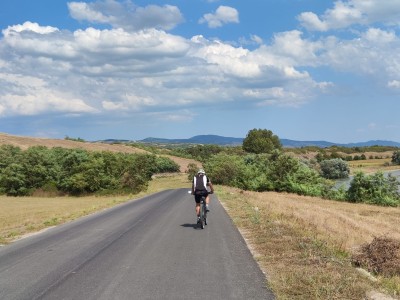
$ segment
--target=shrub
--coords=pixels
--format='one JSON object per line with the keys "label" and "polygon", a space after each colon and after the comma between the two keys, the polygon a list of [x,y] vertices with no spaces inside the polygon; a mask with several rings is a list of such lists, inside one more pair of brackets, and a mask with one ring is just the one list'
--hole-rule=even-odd
{"label": "shrub", "polygon": [[169,158],[168,157],[158,156],[156,159],[156,168],[155,173],[167,173],[171,172],[171,173],[180,171],[180,166],[175,162]]}
{"label": "shrub", "polygon": [[187,167],[187,171],[186,171],[188,174],[188,180],[191,181],[193,180],[193,178],[196,174],[199,169],[199,168],[196,164],[192,163],[189,163]]}
{"label": "shrub", "polygon": [[347,163],[341,159],[337,158],[334,159],[326,160],[320,162],[321,174],[324,178],[331,179],[337,179],[348,178],[348,177],[350,173],[350,169]]}
{"label": "shrub", "polygon": [[23,166],[17,163],[12,163],[3,169],[0,177],[0,183],[3,192],[10,196],[23,196],[29,194],[29,190],[26,184],[26,178],[23,171]]}
{"label": "shrub", "polygon": [[213,183],[217,184],[234,186],[241,187],[241,184],[239,184],[243,175],[244,168],[244,164],[242,159],[238,156],[234,156],[223,154],[219,154],[211,157],[207,163],[204,166],[208,176],[212,179]]}
{"label": "shrub", "polygon": [[386,178],[381,171],[371,175],[366,175],[362,172],[358,172],[354,177],[350,184],[350,187],[347,192],[346,198],[351,202],[362,202],[371,204],[375,204],[387,206],[396,206],[400,205],[400,195],[398,189],[400,183],[399,183],[395,177],[389,174]]}
{"label": "shrub", "polygon": [[128,154],[105,152],[92,152],[80,149],[72,149],[56,148],[48,149],[44,147],[32,147],[25,151],[13,146],[0,146],[0,192],[15,196],[26,195],[36,191],[43,192],[50,187],[53,194],[59,191],[64,193],[77,195],[89,193],[120,191],[138,192],[146,188],[148,183],[155,172],[175,171],[180,168],[168,158],[158,158],[154,155],[140,154]]}
{"label": "shrub", "polygon": [[393,154],[391,160],[393,164],[400,165],[400,150],[398,151],[393,152]]}

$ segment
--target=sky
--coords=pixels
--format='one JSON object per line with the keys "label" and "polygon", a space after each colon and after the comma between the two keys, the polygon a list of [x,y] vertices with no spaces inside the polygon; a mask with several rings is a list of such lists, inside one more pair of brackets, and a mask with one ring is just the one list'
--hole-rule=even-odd
{"label": "sky", "polygon": [[343,143],[383,140],[400,141],[400,0],[343,0],[339,1],[309,0],[174,0],[167,1],[119,0],[66,1],[62,0],[0,0],[0,132],[15,135],[54,138],[80,138],[90,141],[109,139],[141,140],[148,137],[169,138],[189,138],[196,135],[212,134],[230,137],[244,137],[252,129],[268,129],[281,138],[305,141],[322,140]]}

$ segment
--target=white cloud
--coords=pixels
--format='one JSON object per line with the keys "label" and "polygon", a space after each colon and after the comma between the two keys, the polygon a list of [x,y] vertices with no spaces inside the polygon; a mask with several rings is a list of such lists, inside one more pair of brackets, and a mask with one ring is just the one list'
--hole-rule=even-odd
{"label": "white cloud", "polygon": [[[327,91],[336,86],[326,80],[317,81],[312,78],[311,68],[326,67],[348,73],[355,73],[365,76],[374,76],[389,88],[397,88],[400,71],[400,53],[394,50],[400,48],[400,40],[394,31],[370,27],[353,39],[346,40],[333,36],[311,39],[299,30],[276,33],[269,44],[264,44],[259,36],[254,35],[249,38],[255,43],[261,44],[254,50],[199,36],[188,39],[154,28],[131,31],[127,26],[100,30],[92,27],[71,32],[33,23],[8,27],[0,41],[0,111],[2,115],[15,114],[37,114],[55,111],[62,113],[84,113],[147,112],[169,110],[175,108],[190,109],[203,103],[241,102],[247,105],[275,105],[300,106],[319,94]],[[89,8],[81,4],[77,5],[86,20],[99,20],[116,24],[115,18],[121,4],[112,0],[95,3],[115,6],[109,15],[99,6]],[[134,7],[132,11],[136,13],[141,10]]]}
{"label": "white cloud", "polygon": [[334,29],[346,28],[354,24],[367,25],[379,22],[391,25],[400,25],[400,6],[398,1],[390,0],[350,0],[348,1],[338,1],[334,2],[334,7],[325,11],[323,15],[319,16],[311,12],[304,12],[298,16],[298,19],[301,23],[303,27],[313,31],[326,31]]}
{"label": "white cloud", "polygon": [[[319,49],[319,44],[302,39],[300,32],[289,32],[276,35],[272,46],[261,46],[253,51],[218,41],[209,40],[201,36],[194,37],[190,40],[155,29],[149,29],[132,32],[127,31],[121,28],[100,30],[90,27],[86,29],[73,32],[53,30],[51,34],[27,34],[22,30],[15,30],[1,39],[0,57],[6,57],[0,65],[0,73],[4,77],[0,82],[0,102],[2,114],[39,114],[48,111],[58,111],[63,113],[126,112],[161,110],[171,107],[189,108],[206,102],[241,101],[247,102],[251,105],[268,101],[294,106],[305,102],[322,88],[307,72],[296,70],[297,66],[315,61],[313,53]],[[47,29],[38,25],[34,31],[45,32]],[[13,79],[17,77],[24,78],[24,83]],[[259,37],[253,36],[254,41],[262,42]],[[11,79],[4,79],[8,76],[15,76]]]}
{"label": "white cloud", "polygon": [[81,21],[86,21],[96,23],[108,23],[112,22],[112,17],[105,16],[102,12],[98,11],[91,6],[94,6],[83,2],[71,2],[67,4],[71,15],[74,19]]}
{"label": "white cloud", "polygon": [[387,85],[389,88],[400,89],[400,80],[393,80],[389,82],[388,83]]}
{"label": "white cloud", "polygon": [[164,112],[159,112],[149,113],[148,115],[158,120],[177,123],[186,123],[192,121],[196,114],[189,110],[183,109],[185,110],[180,110],[172,112],[168,111]]}
{"label": "white cloud", "polygon": [[45,35],[43,34],[47,34],[59,31],[57,28],[49,26],[39,26],[39,24],[37,23],[33,23],[28,21],[21,25],[8,26],[8,28],[4,30],[2,30],[3,35],[7,37],[8,36],[10,36],[14,34],[19,34],[23,32],[30,32]]}
{"label": "white cloud", "polygon": [[173,28],[183,21],[183,17],[180,11],[176,6],[168,5],[161,6],[155,5],[150,5],[143,7],[136,6],[130,1],[126,1],[122,3],[115,0],[100,0],[92,3],[78,2],[72,2],[68,3],[68,6],[71,16],[76,19],[82,21],[87,21],[91,23],[109,24],[114,28],[122,28],[127,31],[135,31],[150,28],[169,30]]}
{"label": "white cloud", "polygon": [[366,32],[362,33],[357,37],[351,40],[341,40],[337,38],[331,37],[324,40],[324,49],[319,56],[319,63],[340,71],[372,77],[375,81],[383,84],[393,78],[397,78],[400,73],[400,54],[397,50],[400,46],[400,39],[392,32],[373,28],[369,28]]}
{"label": "white cloud", "polygon": [[13,87],[0,94],[0,115],[35,115],[48,112],[73,113],[95,113],[97,110],[89,106],[82,100],[74,97],[66,93],[59,93],[49,88],[45,82],[38,78],[28,76],[0,74],[0,86],[11,86]]}
{"label": "white cloud", "polygon": [[209,28],[215,28],[223,26],[224,24],[233,23],[239,23],[239,15],[238,11],[234,8],[227,6],[219,6],[215,12],[216,13],[213,13],[205,14],[199,21],[200,24],[207,23]]}

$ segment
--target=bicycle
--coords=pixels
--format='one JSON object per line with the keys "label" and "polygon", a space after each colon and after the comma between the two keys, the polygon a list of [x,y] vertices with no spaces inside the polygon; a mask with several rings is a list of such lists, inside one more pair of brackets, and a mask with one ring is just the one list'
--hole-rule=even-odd
{"label": "bicycle", "polygon": [[206,200],[205,202],[206,197],[204,196],[201,197],[200,206],[200,222],[199,222],[201,229],[204,229],[205,225],[207,225],[207,217]]}

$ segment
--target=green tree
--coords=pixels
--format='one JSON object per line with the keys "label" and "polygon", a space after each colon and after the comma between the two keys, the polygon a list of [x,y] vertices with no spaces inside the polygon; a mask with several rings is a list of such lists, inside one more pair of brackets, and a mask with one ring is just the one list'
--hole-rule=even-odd
{"label": "green tree", "polygon": [[212,179],[212,182],[218,184],[234,186],[242,188],[241,184],[239,182],[243,176],[244,166],[243,160],[238,156],[229,155],[223,153],[212,156],[204,166],[208,176]]}
{"label": "green tree", "polygon": [[243,148],[246,152],[259,154],[262,153],[271,153],[274,149],[282,150],[282,145],[280,141],[278,136],[274,135],[272,131],[265,129],[253,129],[248,132],[246,137],[243,141]]}
{"label": "green tree", "polygon": [[341,159],[337,158],[334,159],[324,160],[320,162],[320,166],[322,175],[325,178],[329,179],[333,179],[348,178],[350,171],[350,169],[347,163]]}
{"label": "green tree", "polygon": [[391,160],[393,164],[400,165],[400,150],[393,152],[392,158]]}
{"label": "green tree", "polygon": [[381,171],[371,175],[366,175],[362,172],[358,172],[354,177],[347,192],[347,199],[351,202],[359,202],[382,205],[391,206],[400,206],[400,195],[398,189],[400,183],[397,181],[396,177],[390,175],[386,178]]}
{"label": "green tree", "polygon": [[54,157],[50,155],[51,150],[43,146],[34,146],[25,151],[24,151],[22,156],[21,161],[26,179],[27,188],[39,188],[50,182],[54,182],[57,176],[56,171]]}
{"label": "green tree", "polygon": [[29,194],[29,189],[27,188],[26,179],[23,170],[23,166],[18,163],[10,163],[7,167],[3,169],[0,175],[0,184],[1,190],[10,196],[23,196]]}

